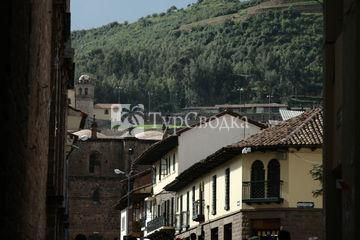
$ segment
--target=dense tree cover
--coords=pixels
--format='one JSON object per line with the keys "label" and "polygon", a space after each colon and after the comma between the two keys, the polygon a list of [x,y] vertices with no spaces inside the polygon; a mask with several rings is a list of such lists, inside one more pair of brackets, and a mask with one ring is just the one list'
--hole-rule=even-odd
{"label": "dense tree cover", "polygon": [[[94,76],[97,80],[96,93],[96,102],[115,102],[118,98],[116,87],[120,87],[121,102],[147,104],[149,93],[153,110],[171,111],[187,106],[239,103],[239,88],[243,88],[242,96],[243,102],[265,102],[270,93],[273,101],[284,102],[292,95],[303,95],[320,96],[322,89],[322,72],[323,20],[321,14],[301,13],[292,8],[262,12],[240,20],[228,19],[218,24],[211,24],[211,18],[237,12],[245,15],[249,5],[255,5],[256,1],[244,3],[233,0],[201,0],[185,9],[170,8],[166,13],[155,14],[140,19],[134,23],[113,23],[95,29],[72,32],[73,44],[76,50],[76,76],[86,73]],[[209,19],[209,24],[202,26],[196,26],[188,31],[178,30],[182,25],[205,19]]]}

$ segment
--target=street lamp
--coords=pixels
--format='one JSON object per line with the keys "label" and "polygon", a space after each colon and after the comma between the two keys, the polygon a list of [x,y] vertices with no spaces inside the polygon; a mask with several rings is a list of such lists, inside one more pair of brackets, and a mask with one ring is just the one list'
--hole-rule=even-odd
{"label": "street lamp", "polygon": [[267,97],[269,100],[269,105],[271,102],[272,95],[270,94],[271,95],[267,95]]}
{"label": "street lamp", "polygon": [[150,113],[150,98],[151,94],[149,90],[147,93],[148,93],[148,113]]}
{"label": "street lamp", "polygon": [[239,88],[237,89],[239,92],[239,103],[241,106],[241,93],[245,90],[243,88]]}
{"label": "street lamp", "polygon": [[130,198],[130,188],[131,172],[128,174],[124,172],[119,169],[114,169],[114,173],[118,175],[123,175],[127,177],[127,203],[126,220],[126,225],[127,223],[126,230],[126,234],[128,234],[129,230],[129,214]]}
{"label": "street lamp", "polygon": [[118,91],[118,102],[120,105],[120,92],[122,88],[119,86],[116,87],[116,88]]}
{"label": "street lamp", "polygon": [[129,162],[130,164],[128,173],[126,173],[123,171],[119,169],[114,169],[114,173],[118,175],[123,175],[127,177],[127,208],[126,215],[127,229],[126,233],[128,236],[129,232],[129,226],[130,222],[129,219],[130,215],[129,211],[130,203],[131,182],[131,176],[133,171],[132,168],[131,155],[132,155],[134,150],[133,149],[131,146],[128,150],[129,158]]}
{"label": "street lamp", "polygon": [[268,95],[267,96],[268,100],[269,99],[268,114],[268,119],[270,122],[271,114],[271,105],[270,107],[272,95],[270,94]]}

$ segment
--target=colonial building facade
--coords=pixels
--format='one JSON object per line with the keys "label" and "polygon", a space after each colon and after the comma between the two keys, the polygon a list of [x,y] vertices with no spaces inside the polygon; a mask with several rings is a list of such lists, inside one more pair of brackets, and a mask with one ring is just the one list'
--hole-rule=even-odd
{"label": "colonial building facade", "polygon": [[268,239],[267,236],[277,237],[281,227],[290,232],[292,239],[323,239],[323,228],[322,197],[315,197],[313,192],[321,188],[320,182],[313,179],[311,173],[314,169],[322,164],[322,109],[316,109],[289,120],[277,126],[267,129],[240,142],[225,147],[185,170],[163,189],[169,192],[175,192],[176,204],[175,238],[182,239],[208,239],[215,240],[248,239],[252,237],[258,237],[258,239]]}
{"label": "colonial building facade", "polygon": [[[183,206],[180,200],[176,203],[175,192],[164,190],[164,187],[176,179],[178,175],[185,171],[195,163],[200,160],[213,153],[217,150],[229,144],[246,138],[258,132],[266,126],[256,122],[242,118],[241,116],[232,112],[226,111],[193,126],[178,131],[176,135],[172,135],[153,145],[136,160],[136,164],[152,164],[153,168],[153,195],[145,199],[146,205],[146,226],[144,230],[144,237],[152,239],[170,239],[174,237],[176,220],[175,212],[182,211]],[[186,218],[190,217],[189,214]]]}

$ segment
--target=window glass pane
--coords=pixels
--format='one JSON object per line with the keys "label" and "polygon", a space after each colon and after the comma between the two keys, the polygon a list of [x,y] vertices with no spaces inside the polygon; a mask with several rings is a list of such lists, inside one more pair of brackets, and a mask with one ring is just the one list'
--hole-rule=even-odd
{"label": "window glass pane", "polygon": [[175,165],[176,161],[175,156],[175,152],[173,155],[173,171],[175,171]]}
{"label": "window glass pane", "polygon": [[229,210],[230,208],[230,170],[228,167],[225,171],[225,210]]}
{"label": "window glass pane", "polygon": [[216,196],[217,198],[216,193],[216,176],[215,174],[212,178],[212,214],[215,215],[216,215]]}

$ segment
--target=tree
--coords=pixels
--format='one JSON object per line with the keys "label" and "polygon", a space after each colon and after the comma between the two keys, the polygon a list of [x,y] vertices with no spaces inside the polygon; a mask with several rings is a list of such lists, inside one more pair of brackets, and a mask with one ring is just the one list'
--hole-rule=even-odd
{"label": "tree", "polygon": [[286,102],[294,95],[305,95],[320,96],[322,91],[323,73],[322,64],[323,60],[322,49],[323,39],[322,35],[323,27],[322,16],[318,14],[304,14],[294,9],[272,10],[250,15],[240,21],[227,21],[227,17],[213,18],[238,9],[242,9],[257,4],[255,0],[245,3],[238,1],[221,1],[221,6],[218,1],[200,1],[183,11],[176,11],[174,7],[171,14],[162,13],[156,18],[143,18],[123,28],[113,24],[90,30],[73,32],[72,37],[75,50],[76,78],[85,73],[93,74],[97,79],[95,91],[96,102],[112,102],[118,100],[114,87],[122,85],[121,100],[129,102],[147,102],[146,92],[151,92],[152,110],[167,109],[177,110],[189,105],[211,105],[219,103],[239,103],[238,94],[233,93],[233,89],[240,86],[245,89],[246,102],[268,102],[267,96],[271,91],[273,95],[272,101]]}
{"label": "tree", "polygon": [[319,189],[314,190],[313,193],[314,197],[322,196],[323,192],[323,165],[314,165],[312,169],[310,171],[311,177],[312,175],[313,180],[318,181],[321,183],[321,188]]}

